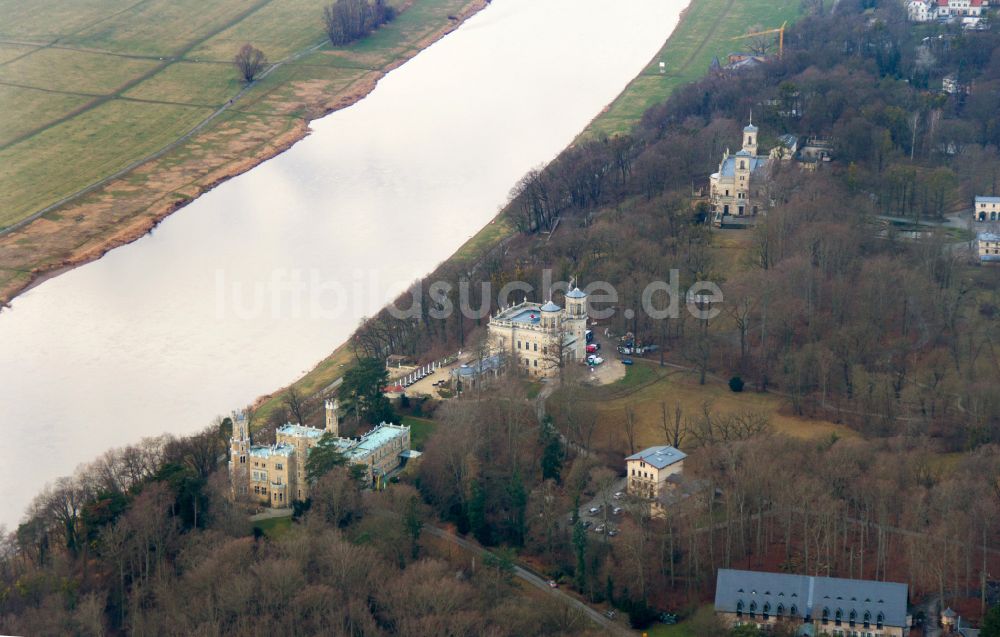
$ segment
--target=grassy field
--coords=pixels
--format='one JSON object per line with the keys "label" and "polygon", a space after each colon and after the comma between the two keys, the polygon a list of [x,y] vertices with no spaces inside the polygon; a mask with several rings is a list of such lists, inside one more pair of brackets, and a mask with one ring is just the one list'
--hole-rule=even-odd
{"label": "grassy field", "polygon": [[[585,134],[591,136],[610,135],[627,132],[638,122],[649,107],[664,100],[678,86],[699,79],[707,72],[712,60],[717,55],[724,65],[728,53],[745,49],[745,42],[731,39],[748,32],[779,27],[784,21],[794,19],[799,13],[800,4],[799,0],[692,0],[682,20],[661,50],[604,113],[597,117],[588,128]],[[661,74],[659,67],[660,61],[666,64],[666,72]]]}
{"label": "grassy field", "polygon": [[[0,235],[0,304],[9,300],[39,273],[96,258],[108,249],[141,236],[178,205],[201,194],[220,180],[238,173],[288,147],[305,133],[308,121],[363,97],[381,76],[457,25],[454,16],[467,16],[483,5],[483,0],[390,0],[402,13],[371,37],[337,50],[325,44],[321,10],[331,0],[123,0],[0,0],[0,140],[0,231],[33,216],[69,196],[70,200],[42,217],[43,221]],[[256,43],[278,67],[246,92],[230,60],[244,42]],[[108,182],[107,178],[125,168],[130,172]],[[214,114],[208,126],[196,128]]]}
{"label": "grassy field", "polygon": [[749,391],[734,394],[721,379],[709,378],[705,385],[699,385],[697,377],[694,373],[669,367],[660,368],[655,361],[636,360],[636,364],[629,368],[624,378],[610,385],[592,390],[588,395],[599,417],[594,439],[602,446],[623,451],[627,443],[624,432],[626,406],[634,410],[637,426],[636,446],[641,447],[664,444],[664,435],[661,428],[663,403],[667,405],[668,415],[672,418],[674,406],[680,404],[686,417],[694,417],[701,412],[703,404],[709,403],[715,413],[721,415],[749,410],[768,414],[773,432],[806,439],[828,439],[833,435],[841,437],[853,437],[857,435],[853,430],[831,422],[800,417],[791,414],[784,398],[770,393],[762,394]]}
{"label": "grassy field", "polygon": [[[176,141],[244,88],[231,61],[242,43],[253,42],[275,63],[324,43],[322,9],[329,0],[111,0],[38,0],[27,4],[18,0],[0,0],[0,106],[4,112],[0,131],[0,227],[9,226]],[[297,58],[262,81],[233,108],[299,119],[322,111],[307,104],[323,102],[373,71],[381,71],[426,44],[422,39],[451,26],[448,16],[462,12],[472,0],[416,0],[394,22],[358,44]],[[395,0],[396,7],[403,8],[405,0]],[[26,262],[23,269],[38,267]]]}
{"label": "grassy field", "polygon": [[409,416],[404,416],[401,423],[411,427],[411,448],[418,450],[422,450],[427,439],[433,432],[436,425],[434,421],[428,419]]}
{"label": "grassy field", "polygon": [[264,535],[272,539],[276,539],[284,535],[291,529],[293,522],[290,515],[285,517],[267,518],[269,519],[254,521],[253,526],[260,528]]}

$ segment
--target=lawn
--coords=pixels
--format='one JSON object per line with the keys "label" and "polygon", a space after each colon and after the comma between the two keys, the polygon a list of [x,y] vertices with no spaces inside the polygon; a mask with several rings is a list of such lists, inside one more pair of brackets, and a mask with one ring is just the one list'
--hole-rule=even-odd
{"label": "lawn", "polygon": [[161,63],[155,60],[132,58],[80,51],[72,51],[63,49],[45,48],[38,49],[19,59],[0,66],[0,82],[16,84],[55,91],[96,95],[105,95],[113,92],[119,87],[156,68]]}
{"label": "lawn", "polygon": [[244,87],[232,63],[199,63],[179,62],[170,65],[150,78],[137,85],[125,93],[124,97],[146,100],[172,102],[186,104],[220,106],[234,96]]}
{"label": "lawn", "polygon": [[831,422],[800,417],[789,413],[786,399],[773,394],[752,392],[732,393],[723,380],[710,378],[705,385],[699,385],[696,374],[672,368],[660,368],[655,361],[637,360],[623,380],[589,393],[599,417],[595,439],[600,444],[623,452],[627,444],[624,432],[626,406],[634,410],[637,424],[636,446],[642,447],[665,443],[661,426],[663,403],[667,406],[668,417],[672,418],[675,405],[680,404],[685,418],[697,416],[706,402],[710,404],[714,412],[719,415],[750,410],[767,414],[773,431],[795,437],[809,439],[829,439],[833,434],[842,437],[853,437],[857,435],[853,430]]}
{"label": "lawn", "polygon": [[257,9],[268,4],[268,0],[213,0],[209,2],[202,0],[150,0],[133,4],[129,9],[114,13],[62,39],[61,42],[72,46],[138,55],[169,56],[181,54],[192,46],[238,22]]}
{"label": "lawn", "polygon": [[0,151],[0,227],[10,224],[72,191],[82,188],[124,167],[137,157],[155,151],[189,130],[212,111],[203,108],[118,101],[111,101]]}
{"label": "lawn", "polygon": [[40,126],[44,126],[89,102],[93,98],[81,95],[65,94],[55,94],[40,90],[0,85],[0,113],[4,113],[0,120],[0,147]]}
{"label": "lawn", "polygon": [[411,427],[411,448],[418,450],[422,450],[426,441],[433,432],[436,426],[434,421],[427,419],[410,416],[404,416],[401,423]]}
{"label": "lawn", "polygon": [[[777,28],[785,21],[794,19],[799,13],[801,3],[797,0],[693,0],[677,28],[654,58],[611,105],[609,109],[594,120],[585,133],[588,137],[628,132],[637,123],[648,108],[665,100],[675,87],[700,79],[707,71],[714,56],[718,56],[723,63],[728,53],[745,49],[745,43],[733,38],[752,30]],[[660,73],[659,62],[666,63],[665,73]]]}
{"label": "lawn", "polygon": [[291,528],[293,523],[291,515],[283,517],[270,518],[253,522],[253,526],[260,528],[267,537],[271,539],[278,539],[287,533]]}

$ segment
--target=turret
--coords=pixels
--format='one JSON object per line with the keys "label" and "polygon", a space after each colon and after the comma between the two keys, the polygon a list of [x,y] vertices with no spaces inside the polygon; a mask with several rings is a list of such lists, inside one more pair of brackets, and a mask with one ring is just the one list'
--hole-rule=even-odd
{"label": "turret", "polygon": [[335,437],[340,437],[340,428],[339,401],[335,399],[331,400],[327,399],[325,402],[325,430]]}
{"label": "turret", "polygon": [[565,332],[575,337],[574,356],[577,360],[584,360],[586,356],[586,341],[585,334],[587,327],[588,314],[587,305],[587,294],[575,286],[565,295],[566,307],[564,318]]}

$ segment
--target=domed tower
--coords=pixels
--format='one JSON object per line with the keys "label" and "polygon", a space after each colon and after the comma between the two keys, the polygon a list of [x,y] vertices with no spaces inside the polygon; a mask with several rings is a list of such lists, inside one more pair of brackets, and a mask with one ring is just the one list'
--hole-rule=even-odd
{"label": "domed tower", "polygon": [[563,319],[563,324],[567,335],[572,335],[575,339],[573,350],[573,357],[577,360],[586,360],[586,341],[585,334],[587,327],[588,314],[587,307],[587,294],[575,286],[565,295],[566,307]]}
{"label": "domed tower", "polygon": [[247,495],[249,485],[248,480],[249,473],[248,457],[251,440],[248,423],[245,412],[233,413],[232,422],[232,433],[230,441],[230,453],[229,468],[231,487],[231,494],[234,499],[239,499]]}
{"label": "domed tower", "polygon": [[559,330],[560,316],[562,309],[550,300],[540,308],[542,327],[546,332],[555,333]]}

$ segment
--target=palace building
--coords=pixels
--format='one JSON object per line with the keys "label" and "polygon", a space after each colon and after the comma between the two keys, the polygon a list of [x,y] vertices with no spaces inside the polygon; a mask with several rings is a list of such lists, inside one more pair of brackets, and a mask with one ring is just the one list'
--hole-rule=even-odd
{"label": "palace building", "polygon": [[769,160],[768,156],[758,156],[758,128],[751,123],[743,129],[743,144],[741,150],[732,156],[727,148],[717,171],[710,176],[710,195],[714,225],[721,225],[724,217],[748,217],[755,216],[764,209],[763,186],[767,180]]}
{"label": "palace building", "polygon": [[908,588],[906,584],[899,583],[728,569],[718,569],[715,599],[715,613],[730,626],[750,624],[766,632],[779,623],[790,624],[795,630],[795,635],[831,635],[835,637],[901,637],[908,634],[911,622],[907,612]]}
{"label": "palace building", "polygon": [[405,461],[410,449],[410,431],[408,426],[382,423],[359,438],[340,437],[339,403],[327,400],[325,404],[326,420],[324,429],[289,423],[276,429],[275,443],[271,445],[254,445],[244,413],[238,414],[234,420],[230,449],[229,471],[232,497],[236,499],[246,499],[261,505],[276,508],[290,507],[293,501],[309,499],[309,486],[306,476],[306,461],[310,452],[328,432],[333,437],[333,443],[346,458],[348,464],[364,466],[366,483],[375,486]]}
{"label": "palace building", "polygon": [[488,327],[491,352],[504,354],[519,369],[528,375],[540,377],[552,377],[557,375],[560,361],[582,361],[586,360],[587,294],[574,286],[565,296],[566,308],[560,307],[551,300],[543,304],[526,301],[503,309],[490,319]]}

